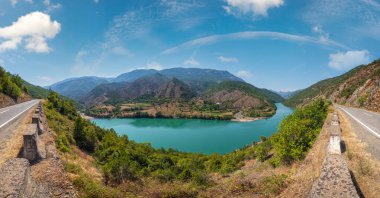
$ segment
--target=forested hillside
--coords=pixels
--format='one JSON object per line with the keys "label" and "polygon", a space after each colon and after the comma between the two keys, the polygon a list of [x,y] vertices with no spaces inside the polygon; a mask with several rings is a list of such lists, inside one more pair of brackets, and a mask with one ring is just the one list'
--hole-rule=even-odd
{"label": "forested hillside", "polygon": [[285,104],[291,106],[302,106],[317,98],[325,98],[337,103],[350,106],[366,108],[367,109],[380,112],[380,60],[377,60],[367,65],[362,65],[355,68],[340,76],[323,80],[301,91],[285,101]]}
{"label": "forested hillside", "polygon": [[15,104],[21,102],[26,101],[31,99],[28,88],[24,84],[24,82],[19,75],[13,75],[8,72],[6,72],[1,66],[0,68],[0,107],[3,107]]}

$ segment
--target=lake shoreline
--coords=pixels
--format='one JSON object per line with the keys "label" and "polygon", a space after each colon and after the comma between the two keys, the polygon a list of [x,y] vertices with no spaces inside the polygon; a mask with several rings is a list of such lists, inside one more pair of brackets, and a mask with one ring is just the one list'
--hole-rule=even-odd
{"label": "lake shoreline", "polygon": [[264,119],[271,118],[269,117],[245,117],[243,118],[235,118],[230,120],[230,121],[237,122],[252,122]]}
{"label": "lake shoreline", "polygon": [[141,143],[149,143],[155,148],[171,148],[183,152],[190,152],[206,154],[218,153],[221,154],[228,153],[241,148],[254,142],[259,142],[261,136],[269,137],[276,132],[279,124],[283,118],[290,114],[293,110],[277,102],[276,104],[278,108],[274,116],[267,118],[254,118],[248,119],[244,116],[239,119],[234,121],[230,120],[214,120],[179,118],[148,118],[120,118],[96,119],[90,120],[98,126],[107,129],[113,128],[118,135],[127,135],[129,139]]}
{"label": "lake shoreline", "polygon": [[98,117],[94,116],[90,116],[83,114],[82,117],[83,118],[87,120],[100,119],[166,119],[170,120],[171,119],[175,120],[177,119],[196,120],[218,120],[222,121],[241,122],[251,122],[260,120],[265,119],[271,118],[273,116],[265,117],[251,117],[237,118],[225,119],[221,118],[205,117],[147,117],[121,116],[123,117],[118,116],[114,117],[110,116],[104,116]]}

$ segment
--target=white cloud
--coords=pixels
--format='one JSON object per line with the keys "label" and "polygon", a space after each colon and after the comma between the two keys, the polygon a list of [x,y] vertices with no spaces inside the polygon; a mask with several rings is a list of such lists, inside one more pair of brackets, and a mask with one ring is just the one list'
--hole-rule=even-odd
{"label": "white cloud", "polygon": [[43,3],[46,7],[46,12],[48,12],[48,13],[53,11],[54,10],[61,8],[61,4],[57,3],[55,4],[53,3],[49,0],[44,0]]}
{"label": "white cloud", "polygon": [[349,49],[344,45],[327,38],[326,40],[322,40],[318,38],[302,35],[297,35],[278,32],[264,31],[246,31],[244,32],[240,32],[218,35],[212,35],[192,40],[186,42],[171,48],[164,50],[161,54],[169,54],[185,49],[197,46],[201,46],[203,45],[210,44],[222,41],[233,40],[249,40],[263,37],[267,37],[282,40],[317,44],[331,46],[345,49]]}
{"label": "white cloud", "polygon": [[223,6],[224,10],[229,14],[233,13],[234,12],[238,12],[244,14],[252,14],[256,16],[258,15],[267,16],[267,13],[268,9],[276,7],[276,8],[281,6],[284,2],[284,0],[226,0],[228,6]]}
{"label": "white cloud", "polygon": [[112,53],[117,55],[124,56],[132,57],[134,54],[132,53],[126,48],[122,46],[115,46],[117,47],[113,47],[111,50]]}
{"label": "white cloud", "polygon": [[0,38],[4,40],[0,44],[0,52],[8,50],[15,50],[20,43],[25,43],[25,47],[28,51],[40,53],[45,53],[51,50],[48,46],[46,42],[48,39],[52,39],[59,33],[61,29],[61,25],[56,21],[52,21],[49,15],[39,12],[33,12],[21,17],[15,22],[12,23],[12,25],[0,28]]}
{"label": "white cloud", "polygon": [[237,72],[236,75],[237,76],[244,79],[245,80],[249,79],[253,77],[253,74],[250,72],[245,70],[241,70]]}
{"label": "white cloud", "polygon": [[370,59],[369,56],[369,52],[366,50],[362,50],[358,51],[348,51],[344,53],[342,52],[337,53],[333,54],[330,54],[329,58],[330,60],[328,65],[332,68],[338,70],[348,70],[354,67],[359,65],[368,63]]}
{"label": "white cloud", "polygon": [[145,68],[147,69],[151,69],[160,70],[163,68],[159,63],[155,62],[151,62],[147,64]]}
{"label": "white cloud", "polygon": [[[14,7],[16,6],[16,4],[20,1],[18,0],[10,0],[11,5]],[[25,0],[25,2],[32,3],[33,3],[33,0]]]}
{"label": "white cloud", "polygon": [[329,42],[329,33],[325,31],[321,25],[317,25],[312,27],[313,32],[319,35],[319,39],[321,43]]}
{"label": "white cloud", "polygon": [[182,15],[195,8],[203,6],[201,2],[202,1],[187,1],[169,0],[160,0],[160,5],[164,6],[166,8],[164,13],[162,14],[165,16],[170,16],[168,17]]}
{"label": "white cloud", "polygon": [[185,60],[183,64],[193,66],[199,66],[200,64],[197,60],[196,61],[194,57],[192,57],[188,59],[186,60]]}
{"label": "white cloud", "polygon": [[237,58],[233,57],[228,57],[220,56],[216,58],[221,62],[238,62],[239,60]]}

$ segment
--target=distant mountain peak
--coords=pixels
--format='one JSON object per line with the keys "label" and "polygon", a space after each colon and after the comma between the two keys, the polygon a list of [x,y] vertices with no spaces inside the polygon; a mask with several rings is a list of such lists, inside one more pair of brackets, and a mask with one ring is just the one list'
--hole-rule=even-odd
{"label": "distant mountain peak", "polygon": [[226,81],[236,81],[245,82],[242,79],[235,76],[228,71],[211,69],[197,68],[192,68],[177,67],[173,68],[160,70],[148,69],[139,69],[121,74],[114,78],[105,78],[93,76],[86,76],[67,79],[47,87],[63,95],[71,98],[75,100],[81,100],[86,95],[99,85],[106,83],[131,82],[130,83],[145,77],[156,78],[151,80],[158,80],[157,77],[168,80],[174,78],[190,86],[199,93],[204,91],[211,86]]}

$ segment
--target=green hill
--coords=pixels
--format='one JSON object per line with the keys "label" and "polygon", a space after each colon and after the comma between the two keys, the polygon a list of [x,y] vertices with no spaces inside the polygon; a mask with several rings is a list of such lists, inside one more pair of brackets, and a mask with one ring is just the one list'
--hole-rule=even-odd
{"label": "green hill", "polygon": [[367,65],[361,65],[339,76],[322,80],[299,92],[288,99],[283,104],[294,107],[298,106],[302,106],[317,98],[325,98],[337,103],[360,107],[367,105],[369,109],[376,110],[377,112],[377,106],[376,104],[379,99],[377,94],[378,82],[380,79],[380,60],[377,60]]}
{"label": "green hill", "polygon": [[261,89],[247,83],[239,81],[225,81],[211,88],[207,91],[206,90],[206,95],[210,95],[211,94],[222,90],[226,90],[230,91],[234,90],[238,90],[248,94],[251,96],[256,97],[261,99],[265,99],[272,102],[282,102],[284,99],[279,95],[269,90],[265,89]]}

